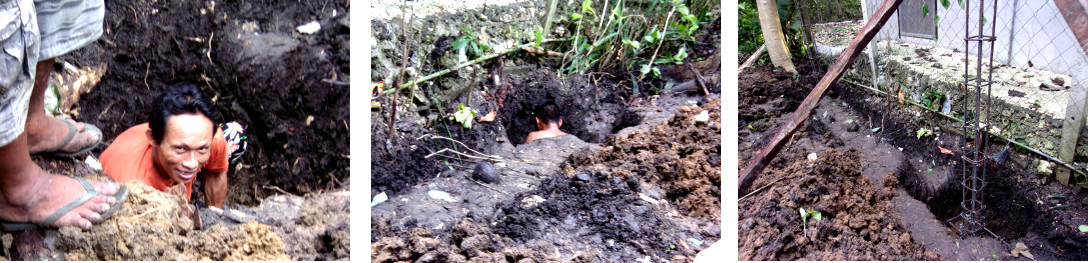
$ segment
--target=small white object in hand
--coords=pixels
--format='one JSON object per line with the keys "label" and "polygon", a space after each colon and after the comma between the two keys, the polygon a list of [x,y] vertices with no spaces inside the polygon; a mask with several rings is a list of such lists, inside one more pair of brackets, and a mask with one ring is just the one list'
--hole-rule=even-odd
{"label": "small white object in hand", "polygon": [[317,21],[312,21],[312,22],[299,26],[296,28],[300,33],[307,34],[312,34],[318,31],[321,27],[319,22]]}
{"label": "small white object in hand", "polygon": [[817,160],[817,158],[818,158],[816,153],[810,153],[807,157],[808,160],[813,161]]}

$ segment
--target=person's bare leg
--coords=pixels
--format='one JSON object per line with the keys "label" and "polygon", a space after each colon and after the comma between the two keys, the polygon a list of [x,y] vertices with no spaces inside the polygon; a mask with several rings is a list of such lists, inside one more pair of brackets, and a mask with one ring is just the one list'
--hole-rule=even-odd
{"label": "person's bare leg", "polygon": [[[51,150],[61,144],[66,137],[69,131],[66,120],[55,118],[44,110],[44,100],[50,74],[53,68],[55,58],[50,58],[37,63],[33,89],[30,100],[29,110],[25,127],[29,152],[34,153]],[[74,152],[101,139],[101,134],[77,133],[70,143],[60,151]],[[74,127],[79,131],[83,129],[84,124],[77,122]]]}
{"label": "person's bare leg", "polygon": [[[86,194],[81,184],[73,178],[47,173],[31,160],[27,150],[26,134],[24,133],[14,141],[0,148],[0,175],[0,219],[12,222],[41,222],[68,203]],[[100,220],[100,215],[118,201],[112,196],[120,188],[116,184],[91,181],[99,195],[93,198],[67,213],[54,223],[54,226],[76,226],[86,229],[90,227],[92,222]]]}

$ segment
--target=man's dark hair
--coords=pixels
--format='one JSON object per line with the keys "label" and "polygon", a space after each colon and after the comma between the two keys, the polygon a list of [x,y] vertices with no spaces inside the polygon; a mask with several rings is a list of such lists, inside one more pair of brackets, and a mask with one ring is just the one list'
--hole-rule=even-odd
{"label": "man's dark hair", "polygon": [[535,107],[534,112],[533,110],[534,117],[538,118],[545,123],[558,122],[560,119],[559,107],[553,100],[549,99],[544,99],[539,102]]}
{"label": "man's dark hair", "polygon": [[201,114],[210,119],[213,125],[213,135],[220,122],[220,113],[212,107],[210,102],[206,98],[199,90],[195,84],[189,83],[180,83],[169,87],[161,96],[157,97],[153,103],[152,110],[149,117],[149,124],[153,139],[157,142],[161,142],[165,135],[166,124],[171,116],[185,114]]}

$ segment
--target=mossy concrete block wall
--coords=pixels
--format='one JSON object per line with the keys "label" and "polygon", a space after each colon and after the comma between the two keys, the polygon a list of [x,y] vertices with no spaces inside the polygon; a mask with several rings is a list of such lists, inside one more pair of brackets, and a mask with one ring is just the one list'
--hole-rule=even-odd
{"label": "mossy concrete block wall", "polygon": [[[924,46],[893,41],[883,41],[876,44],[878,57],[877,78],[873,79],[867,53],[861,53],[842,78],[864,84],[877,83],[876,88],[897,96],[900,91],[905,99],[921,103],[928,93],[940,93],[946,96],[947,103],[931,104],[935,110],[960,118],[964,117],[964,105],[968,107],[968,117],[973,118],[975,113],[974,90],[967,94],[960,84],[964,78],[964,54],[955,50]],[[995,63],[993,74],[991,120],[992,124],[991,131],[997,132],[1006,129],[1004,134],[1055,157],[1060,141],[1066,103],[1070,94],[1070,87],[1076,84],[1071,76],[1029,68],[1023,68]],[[962,133],[962,125],[945,118],[927,119],[923,116],[937,116],[923,113],[922,109],[912,106],[898,107],[907,114],[914,115],[916,120],[941,126],[942,131]],[[843,47],[820,46],[815,49],[828,64],[837,58]],[[1084,139],[1088,132],[1082,131],[1082,139],[1078,141],[1077,158],[1088,157],[1088,142]]]}

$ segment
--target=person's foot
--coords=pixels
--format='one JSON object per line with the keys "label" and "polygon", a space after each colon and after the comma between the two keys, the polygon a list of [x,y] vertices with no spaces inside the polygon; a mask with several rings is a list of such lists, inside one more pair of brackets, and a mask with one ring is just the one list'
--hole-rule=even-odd
{"label": "person's foot", "polygon": [[[96,146],[103,138],[101,131],[96,128],[88,128],[88,125],[70,119],[54,117],[48,114],[31,114],[28,118],[26,125],[26,130],[28,146],[30,155],[50,152],[63,153],[76,153],[87,150],[91,147]],[[70,139],[68,136],[72,129],[75,129],[75,133]]]}
{"label": "person's foot", "polygon": [[[75,178],[47,173],[39,170],[40,174],[33,177],[37,179],[24,185],[10,186],[1,186],[0,203],[0,219],[11,222],[22,222],[41,223],[68,204],[84,196],[88,193]],[[94,222],[98,222],[102,220],[101,214],[107,211],[118,202],[113,196],[119,189],[118,184],[88,180],[99,194],[69,211],[49,226],[58,227],[72,226],[89,229]]]}

